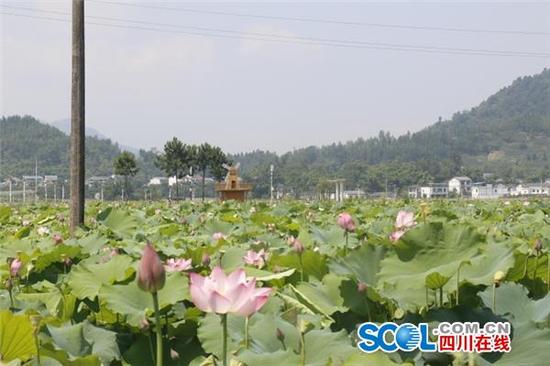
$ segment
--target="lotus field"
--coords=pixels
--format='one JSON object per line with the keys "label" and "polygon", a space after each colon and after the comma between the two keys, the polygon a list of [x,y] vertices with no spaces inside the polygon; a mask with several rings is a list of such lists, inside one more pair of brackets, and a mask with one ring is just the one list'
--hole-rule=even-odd
{"label": "lotus field", "polygon": [[[72,239],[68,233],[68,209],[66,205],[0,206],[0,365],[95,365],[236,365],[261,366],[458,365],[539,366],[550,365],[550,216],[550,200],[479,201],[350,201],[345,203],[284,201],[271,205],[265,202],[87,203],[85,226]],[[357,346],[357,326],[368,321],[404,323],[473,322],[511,322],[511,353],[483,353],[361,352]]]}

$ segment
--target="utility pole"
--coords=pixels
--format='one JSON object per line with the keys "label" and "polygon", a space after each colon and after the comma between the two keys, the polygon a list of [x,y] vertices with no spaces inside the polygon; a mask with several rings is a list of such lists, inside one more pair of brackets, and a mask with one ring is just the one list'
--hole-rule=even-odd
{"label": "utility pole", "polygon": [[270,203],[274,202],[273,201],[274,192],[273,181],[274,170],[274,166],[272,163],[270,166]]}
{"label": "utility pole", "polygon": [[35,157],[35,189],[34,194],[35,198],[34,199],[35,203],[37,202],[38,198],[38,170],[37,157]]}
{"label": "utility pole", "polygon": [[72,73],[71,106],[70,167],[70,230],[73,235],[78,227],[84,222],[85,188],[85,63],[84,0],[72,0]]}

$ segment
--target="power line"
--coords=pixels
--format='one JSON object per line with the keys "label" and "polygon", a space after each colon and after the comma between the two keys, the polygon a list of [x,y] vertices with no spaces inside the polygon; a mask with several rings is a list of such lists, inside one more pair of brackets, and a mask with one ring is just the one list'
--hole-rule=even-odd
{"label": "power line", "polygon": [[[87,16],[88,18],[93,19],[149,25],[182,29],[190,29],[194,31],[205,32],[225,33],[256,37],[269,38],[283,39],[293,41],[323,43],[355,45],[378,47],[401,48],[420,50],[478,53],[505,54],[519,54],[529,56],[545,57],[550,55],[545,53],[516,51],[496,50],[461,48],[422,46],[388,43],[342,40],[313,37],[293,36],[282,35],[270,33],[248,32],[215,28],[192,26],[144,21],[129,19],[98,16]],[[41,10],[29,8],[12,6],[0,4],[0,6],[13,9],[62,15],[66,16],[70,14],[64,12],[48,10]]]}
{"label": "power line", "polygon": [[[286,36],[282,35],[258,33],[252,33],[221,29],[174,25],[169,25],[172,27],[194,29],[198,31],[171,30],[139,26],[93,22],[88,21],[86,24],[115,28],[133,29],[173,34],[183,34],[209,37],[239,39],[274,42],[290,44],[311,45],[364,49],[417,52],[462,55],[498,56],[521,57],[548,58],[550,54],[546,53],[514,51],[487,50],[481,49],[447,48],[395,44],[340,40],[336,40],[310,37]],[[0,13],[5,15],[35,19],[63,22],[67,23],[71,20],[64,18],[57,18],[16,13],[4,12]],[[161,26],[167,26],[167,24],[118,19],[120,18],[94,17],[97,18],[128,22],[155,24]],[[56,13],[69,15],[66,13],[47,11],[41,11],[44,12]],[[222,32],[232,33],[234,34],[219,34]],[[7,6],[0,4],[0,6],[7,7]]]}
{"label": "power line", "polygon": [[340,20],[298,17],[292,17],[230,12],[207,10],[203,10],[175,7],[170,7],[141,4],[127,3],[115,1],[99,0],[89,0],[87,1],[111,5],[125,6],[150,9],[191,13],[238,17],[276,20],[298,22],[315,23],[354,26],[370,27],[387,28],[411,30],[438,31],[451,32],[474,33],[503,34],[546,36],[550,35],[550,32],[538,31],[510,30],[493,30],[487,29],[465,28],[427,26],[404,25],[367,22],[345,21]]}

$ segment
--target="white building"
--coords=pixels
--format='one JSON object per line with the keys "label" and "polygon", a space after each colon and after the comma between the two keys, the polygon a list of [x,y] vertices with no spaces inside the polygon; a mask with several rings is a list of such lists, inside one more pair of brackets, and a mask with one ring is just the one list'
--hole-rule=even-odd
{"label": "white building", "polygon": [[507,187],[501,184],[494,185],[490,184],[474,184],[471,189],[471,195],[473,199],[494,199],[499,198],[510,195],[510,188]]}
{"label": "white building", "polygon": [[149,186],[156,186],[168,183],[168,178],[164,177],[154,177],[150,179],[148,183]]}
{"label": "white building", "polygon": [[365,198],[366,196],[366,192],[360,189],[355,189],[357,190],[349,190],[343,191],[343,195],[345,199],[358,198]]}
{"label": "white building", "polygon": [[428,199],[433,198],[446,198],[448,195],[448,187],[446,183],[431,183],[425,186],[417,186],[409,187],[409,193],[408,191],[409,198],[424,198]]}
{"label": "white building", "polygon": [[546,183],[522,183],[517,186],[509,193],[513,196],[538,195],[550,195],[550,184]]}
{"label": "white building", "polygon": [[468,177],[462,176],[457,177],[453,177],[448,183],[448,193],[452,193],[456,194],[460,196],[469,196],[471,193],[472,184],[472,180]]}

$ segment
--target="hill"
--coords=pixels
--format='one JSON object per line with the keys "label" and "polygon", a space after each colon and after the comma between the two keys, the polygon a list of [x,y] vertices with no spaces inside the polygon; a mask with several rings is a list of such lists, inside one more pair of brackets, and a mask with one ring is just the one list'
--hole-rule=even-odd
{"label": "hill", "polygon": [[[243,178],[254,184],[254,196],[268,196],[270,180],[269,165],[275,165],[274,184],[296,194],[329,190],[328,178],[344,178],[348,188],[359,188],[370,192],[403,189],[409,185],[433,181],[443,181],[455,175],[468,175],[479,182],[484,178],[484,173],[491,173],[492,178],[511,182],[517,180],[537,180],[550,177],[550,70],[545,70],[539,74],[519,78],[472,109],[454,114],[450,120],[441,121],[420,131],[396,137],[382,130],[376,137],[317,147],[311,146],[281,155],[264,151],[255,151],[231,156],[232,160],[241,162]],[[9,176],[34,175],[35,158],[39,164],[39,174],[56,174],[63,177],[68,176],[68,136],[58,129],[42,123],[30,116],[11,116],[0,119],[0,131],[2,139],[0,179]],[[111,175],[113,159],[120,153],[121,147],[109,140],[87,135],[87,175]],[[143,184],[149,177],[162,174],[153,164],[155,152],[140,150],[138,155],[140,171],[136,179],[136,186]]]}
{"label": "hill", "polygon": [[521,179],[532,180],[550,176],[550,70],[546,69],[540,74],[518,78],[509,86],[499,91],[471,110],[455,113],[450,120],[439,122],[420,131],[396,137],[382,131],[376,137],[318,147],[311,146],[279,156],[269,152],[259,151],[232,156],[243,163],[245,177],[254,182],[261,193],[266,194],[270,164],[276,164],[277,180],[298,193],[315,189],[322,190],[325,185],[322,181],[327,178],[346,178],[348,188],[361,188],[371,192],[402,187],[420,182],[441,181],[458,174],[466,174],[477,180],[483,180],[483,173],[491,173],[494,180],[500,178],[506,181]]}
{"label": "hill", "polygon": [[[54,127],[40,122],[31,116],[11,116],[0,119],[0,131],[2,139],[1,154],[2,161],[0,174],[2,177],[11,176],[34,175],[35,167],[35,160],[37,161],[40,175],[50,174],[66,178],[68,174],[69,138],[66,134]],[[92,136],[86,136],[86,152],[87,156],[86,165],[88,176],[97,175],[112,175],[112,161],[120,152],[119,146],[108,139],[102,139]]]}

